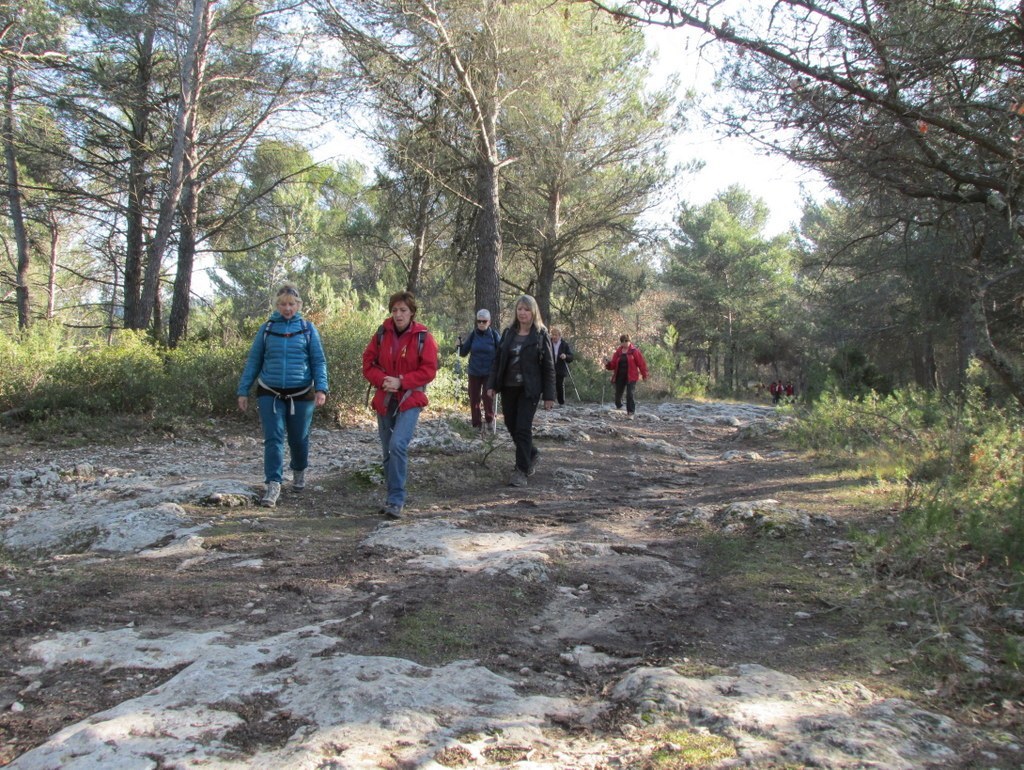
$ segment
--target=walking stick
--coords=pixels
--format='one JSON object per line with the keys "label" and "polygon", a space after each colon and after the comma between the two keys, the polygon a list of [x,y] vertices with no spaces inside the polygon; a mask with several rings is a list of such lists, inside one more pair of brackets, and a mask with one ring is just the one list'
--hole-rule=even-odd
{"label": "walking stick", "polygon": [[577,400],[580,402],[582,401],[579,392],[572,375],[571,370],[568,364],[566,364],[566,371],[569,377],[570,381],[577,396]]}

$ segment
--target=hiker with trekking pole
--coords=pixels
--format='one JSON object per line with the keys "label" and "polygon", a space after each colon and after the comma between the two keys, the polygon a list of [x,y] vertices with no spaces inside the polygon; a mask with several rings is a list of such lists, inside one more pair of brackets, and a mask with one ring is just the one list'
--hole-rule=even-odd
{"label": "hiker with trekking pole", "polygon": [[491,315],[489,309],[481,308],[476,313],[475,327],[467,335],[458,337],[457,353],[462,357],[469,356],[468,377],[468,391],[470,403],[472,427],[480,432],[481,437],[496,433],[496,424],[494,398],[487,392],[487,383],[501,336],[491,325]]}
{"label": "hiker with trekking pole", "polygon": [[[561,330],[557,327],[551,327],[550,335],[555,366],[555,374],[556,380],[555,387],[557,403],[563,407],[565,403],[565,394],[564,381],[567,376],[572,377],[568,366],[573,360],[573,352],[568,342],[562,338]],[[578,390],[576,390],[578,400],[580,400]],[[576,384],[573,382],[574,390]]]}

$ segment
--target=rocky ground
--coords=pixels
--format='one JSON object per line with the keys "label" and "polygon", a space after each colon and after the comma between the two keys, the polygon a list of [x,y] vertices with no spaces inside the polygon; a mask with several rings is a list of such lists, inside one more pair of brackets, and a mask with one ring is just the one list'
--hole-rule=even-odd
{"label": "rocky ground", "polygon": [[[882,505],[851,504],[847,480],[817,471],[805,458],[775,448],[776,414],[763,404],[643,404],[635,420],[600,405],[574,405],[538,416],[539,470],[524,490],[505,486],[513,452],[504,434],[481,442],[458,415],[424,418],[417,434],[406,517],[383,521],[376,435],[369,425],[315,430],[310,486],[300,495],[286,491],[277,509],[257,508],[262,452],[254,422],[206,422],[180,436],[59,451],[6,438],[0,473],[0,761],[13,768],[674,768],[693,767],[1006,768],[1023,766],[1018,720],[1007,715],[981,722],[943,704],[940,689],[909,662],[925,634],[924,621],[879,600],[878,582],[858,562],[859,533],[891,524]],[[996,654],[977,642],[964,659],[981,677]]]}

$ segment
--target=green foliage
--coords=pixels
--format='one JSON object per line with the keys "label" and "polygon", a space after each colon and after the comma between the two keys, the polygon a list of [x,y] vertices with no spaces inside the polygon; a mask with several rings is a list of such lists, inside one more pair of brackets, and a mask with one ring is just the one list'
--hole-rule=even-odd
{"label": "green foliage", "polygon": [[[830,392],[817,401],[807,414],[788,429],[788,436],[802,446],[834,454],[840,449],[851,461],[870,466],[890,481],[900,482],[905,490],[903,524],[886,549],[903,553],[905,563],[932,563],[937,568],[963,558],[1020,569],[1024,562],[1024,418],[1016,407],[993,403],[984,387],[974,386],[959,403],[943,399],[933,393],[912,389],[898,391],[888,398],[872,393],[853,401]],[[927,558],[935,548],[947,554],[944,558]]]}
{"label": "green foliage", "polygon": [[163,375],[162,359],[158,350],[153,347],[144,333],[123,331],[112,345],[93,344],[77,349],[63,349],[53,367],[47,373],[48,385],[28,402],[29,410],[42,412],[59,411],[81,412],[90,415],[118,413],[123,414],[148,414],[153,412]]}
{"label": "green foliage", "polygon": [[672,337],[673,348],[696,361],[710,358],[714,363],[713,377],[720,393],[731,393],[754,375],[754,364],[792,367],[789,337],[802,313],[800,303],[794,300],[795,280],[794,251],[788,235],[769,237],[765,232],[768,213],[767,204],[735,185],[718,194],[714,200],[700,207],[681,206],[673,236],[664,264],[664,279],[678,297],[665,305],[665,317],[677,331]]}
{"label": "green foliage", "polygon": [[848,398],[860,398],[870,393],[888,394],[892,392],[893,386],[891,378],[882,373],[869,359],[863,351],[852,347],[846,347],[836,353],[829,362],[829,367],[843,395]]}
{"label": "green foliage", "polygon": [[164,374],[159,384],[157,398],[157,411],[173,415],[202,414],[232,414],[237,407],[235,393],[242,365],[248,352],[248,343],[239,340],[229,343],[211,344],[207,341],[185,343],[166,353]]}
{"label": "green foliage", "polygon": [[21,332],[0,333],[0,413],[24,405],[27,400],[34,397],[47,384],[47,373],[57,360],[64,335],[60,325],[40,322]]}
{"label": "green foliage", "polygon": [[[650,388],[666,396],[676,398],[692,398],[706,396],[711,386],[710,376],[690,370],[688,364],[672,348],[659,345],[649,345],[644,348],[644,355],[647,362],[650,375]],[[666,337],[673,339],[671,331]],[[670,330],[674,331],[674,327],[670,326]]]}

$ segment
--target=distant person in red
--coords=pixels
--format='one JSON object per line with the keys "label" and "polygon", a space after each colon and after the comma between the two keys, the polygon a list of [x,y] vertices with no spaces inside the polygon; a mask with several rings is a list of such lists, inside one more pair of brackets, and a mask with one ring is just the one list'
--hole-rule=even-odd
{"label": "distant person in red", "polygon": [[785,387],[785,392],[786,398],[788,402],[792,402],[794,400],[795,392],[795,388],[791,380],[786,382]]}
{"label": "distant person in red", "polygon": [[779,387],[777,381],[772,381],[769,387],[769,391],[773,404],[778,404],[780,396]]}
{"label": "distant person in red", "polygon": [[647,364],[642,354],[638,348],[631,344],[629,335],[623,333],[620,337],[620,344],[611,357],[604,359],[605,368],[612,371],[612,381],[615,386],[615,404],[617,409],[621,409],[624,391],[626,395],[627,415],[632,416],[636,411],[635,394],[636,383],[641,377],[646,380],[648,376]]}

